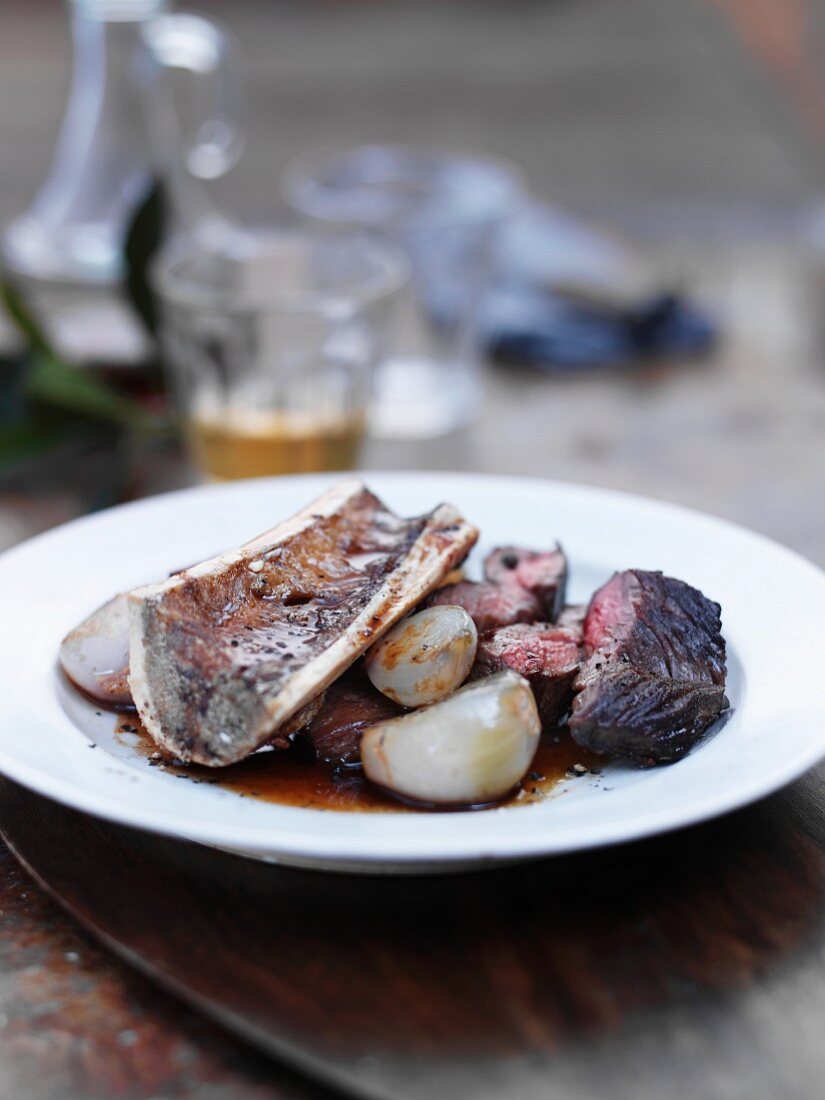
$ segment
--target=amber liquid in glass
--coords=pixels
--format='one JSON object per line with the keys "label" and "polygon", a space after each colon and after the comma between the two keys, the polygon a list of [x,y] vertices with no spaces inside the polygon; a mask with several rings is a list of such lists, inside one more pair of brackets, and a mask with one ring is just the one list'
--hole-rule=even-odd
{"label": "amber liquid in glass", "polygon": [[215,481],[258,476],[350,469],[355,465],[365,433],[364,413],[283,412],[197,414],[188,421],[187,433],[195,460],[206,476]]}

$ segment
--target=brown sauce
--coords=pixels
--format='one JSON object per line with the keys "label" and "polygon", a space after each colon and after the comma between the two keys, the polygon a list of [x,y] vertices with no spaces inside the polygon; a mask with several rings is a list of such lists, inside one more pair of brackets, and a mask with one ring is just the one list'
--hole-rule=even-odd
{"label": "brown sauce", "polygon": [[577,766],[587,771],[600,769],[600,758],[579,748],[564,727],[543,734],[531,768],[518,790],[504,800],[485,806],[423,807],[402,802],[368,781],[359,768],[335,769],[303,754],[298,747],[283,751],[262,751],[237,764],[218,769],[178,764],[161,759],[153,742],[134,715],[124,715],[118,722],[116,734],[122,741],[128,740],[149,763],[192,782],[213,785],[243,797],[295,807],[330,811],[389,812],[422,812],[475,809],[528,804],[540,801]]}

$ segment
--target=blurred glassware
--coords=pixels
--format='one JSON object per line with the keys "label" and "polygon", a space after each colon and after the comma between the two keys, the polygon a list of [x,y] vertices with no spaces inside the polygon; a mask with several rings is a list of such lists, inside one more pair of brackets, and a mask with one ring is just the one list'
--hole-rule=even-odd
{"label": "blurred glassware", "polygon": [[[235,164],[243,145],[237,117],[238,75],[234,41],[225,31],[199,16],[166,13],[167,0],[70,0],[75,58],[73,84],[50,172],[28,211],[9,226],[4,239],[5,258],[14,271],[40,279],[100,284],[113,283],[122,278],[124,236],[131,214],[148,189],[153,174],[170,173],[172,154],[194,178],[215,179]],[[160,87],[159,70],[185,70],[190,83],[185,110],[178,112]]]}
{"label": "blurred glassware", "polygon": [[152,282],[159,298],[163,358],[184,418],[185,433],[197,466],[209,479],[220,479],[349,468],[355,465],[365,431],[371,373],[383,349],[387,325],[398,295],[408,279],[408,265],[402,253],[386,244],[361,236],[335,236],[291,230],[263,230],[238,236],[224,252],[206,251],[189,241],[172,241],[152,264]]}
{"label": "blurred glassware", "polygon": [[176,219],[189,233],[214,236],[224,224],[196,181],[217,178],[233,166],[242,151],[241,101],[241,66],[233,37],[206,19],[189,14],[169,13],[167,0],[69,0],[75,66],[71,91],[49,173],[28,210],[7,227],[2,242],[6,267],[32,284],[29,292],[44,299],[45,313],[59,342],[81,359],[88,340],[100,340],[100,314],[110,317],[114,336],[111,349],[102,348],[88,357],[130,360],[144,352],[145,337],[111,292],[125,276],[124,244],[129,222],[156,177],[164,179]]}
{"label": "blurred glassware", "polygon": [[519,170],[505,162],[474,156],[400,146],[370,145],[347,150],[315,152],[301,156],[289,163],[284,176],[284,196],[301,215],[328,224],[370,231],[401,245],[411,261],[413,277],[390,353],[376,371],[370,419],[371,433],[384,438],[425,438],[439,436],[473,419],[480,399],[478,313],[482,295],[489,282],[496,238],[500,228],[519,207],[523,192]]}

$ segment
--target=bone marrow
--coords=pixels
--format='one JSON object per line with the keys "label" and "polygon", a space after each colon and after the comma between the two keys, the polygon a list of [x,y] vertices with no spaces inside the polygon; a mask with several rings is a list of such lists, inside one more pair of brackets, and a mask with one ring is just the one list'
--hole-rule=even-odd
{"label": "bone marrow", "polygon": [[427,515],[406,519],[393,514],[359,481],[340,485],[284,523],[240,547],[130,595],[130,687],[141,720],[158,744],[184,761],[210,765],[228,765],[276,739],[278,729],[344,672],[390,627],[430,593],[466,557],[478,533],[451,505],[441,505]]}

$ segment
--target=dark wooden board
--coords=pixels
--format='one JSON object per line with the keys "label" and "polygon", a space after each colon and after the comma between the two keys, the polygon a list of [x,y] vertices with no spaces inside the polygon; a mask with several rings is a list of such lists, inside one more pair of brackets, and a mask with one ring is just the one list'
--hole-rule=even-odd
{"label": "dark wooden board", "polygon": [[643,843],[486,873],[415,879],[351,877],[277,868],[105,823],[56,805],[3,780],[0,786],[0,828],[13,851],[86,926],[132,963],[260,1048],[356,1095],[407,1100],[561,1097],[641,1100],[667,1098],[820,1098],[825,1077],[825,905],[825,806],[822,768],[787,791],[722,820]]}

